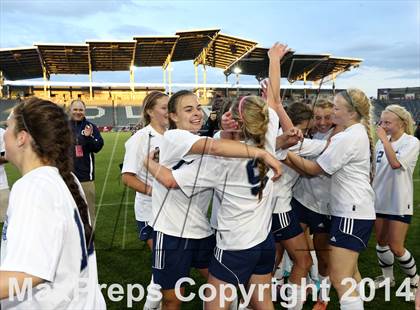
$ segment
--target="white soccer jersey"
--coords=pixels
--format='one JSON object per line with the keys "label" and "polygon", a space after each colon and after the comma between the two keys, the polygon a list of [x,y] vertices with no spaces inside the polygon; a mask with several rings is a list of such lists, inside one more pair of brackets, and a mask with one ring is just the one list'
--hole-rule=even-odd
{"label": "white soccer jersey", "polygon": [[[299,174],[294,170],[286,165],[283,165],[282,175],[280,179],[274,182],[274,188],[273,201],[274,213],[280,213],[287,212],[291,210],[290,202],[292,198],[292,188],[299,177]],[[302,157],[315,156],[319,155],[325,148],[327,142],[324,140],[307,139],[305,138],[302,143],[299,143],[286,150],[278,149],[275,156],[280,160],[284,160],[287,155],[287,151],[290,151],[295,153]],[[278,134],[279,136],[284,132],[280,129]]]}
{"label": "white soccer jersey", "polygon": [[[152,175],[147,170],[143,165],[144,159],[148,156],[151,151],[160,146],[163,136],[159,133],[150,125],[148,125],[135,133],[125,144],[125,153],[122,171],[122,173],[132,173],[136,174],[137,178],[148,185],[152,187],[154,179]],[[143,221],[150,222],[152,219],[152,197],[138,192],[136,192],[135,203],[134,205],[135,209],[135,216],[137,221]]]}
{"label": "white soccer jersey", "polygon": [[[223,158],[208,156],[201,162],[195,162],[178,170],[173,171],[173,175],[184,194],[191,196],[212,188],[216,190],[213,200],[212,211],[212,225],[216,230],[217,245],[220,249],[229,250],[238,250],[250,248],[264,241],[271,230],[272,209],[271,205],[273,190],[273,183],[270,179],[273,175],[271,169],[267,174],[261,200],[258,199],[258,192],[261,185],[258,170],[254,160],[246,159]],[[273,110],[269,108],[269,123],[266,135],[265,149],[274,153],[275,141],[278,130],[279,119]]]}
{"label": "white soccer jersey", "polygon": [[[0,190],[9,188],[6,174],[5,169],[3,164],[0,164]],[[0,128],[0,152],[5,152],[4,138],[3,138],[5,131],[4,129]]]}
{"label": "white soccer jersey", "polygon": [[365,128],[362,124],[358,123],[349,127],[332,137],[331,143],[324,153],[318,157],[317,162],[325,172],[331,176],[331,185],[330,189],[331,195],[331,214],[335,216],[359,219],[375,219],[374,198],[374,193],[370,183],[370,153],[369,140]]}
{"label": "white soccer jersey", "polygon": [[173,175],[181,189],[187,195],[191,195],[196,192],[201,192],[206,189],[212,188],[216,189],[215,198],[218,204],[217,211],[213,213],[213,224],[216,231],[217,247],[224,250],[241,250],[250,248],[264,241],[271,230],[271,216],[273,211],[271,204],[273,190],[272,174],[271,170],[266,177],[266,182],[261,200],[258,199],[258,192],[260,185],[258,170],[253,164],[253,160],[243,159],[234,159],[211,157],[206,157],[201,164],[197,161],[190,165],[174,171]]}
{"label": "white soccer jersey", "polygon": [[[152,201],[154,219],[151,223],[155,231],[159,231],[172,236],[187,238],[198,239],[204,238],[212,235],[212,230],[207,215],[208,208],[212,195],[212,191],[205,191],[195,196],[191,199],[184,194],[180,189],[168,189],[156,180],[153,184]],[[175,129],[166,131],[160,147],[160,156],[159,163],[164,166],[171,169],[176,170],[183,166],[188,165],[195,161],[199,162],[201,159],[201,155],[186,155],[189,151],[194,143],[200,139],[208,139],[208,143],[211,143],[212,139],[196,135],[184,130]]]}
{"label": "white soccer jersey", "polygon": [[[307,208],[317,213],[328,215],[330,215],[329,207],[330,199],[330,194],[329,189],[331,186],[331,177],[328,175],[321,175],[314,177],[309,177],[301,176],[293,188],[293,197],[297,200],[303,205]],[[334,129],[335,128],[331,128],[327,133],[322,133],[318,132],[314,134],[313,139],[322,140],[328,140]],[[318,156],[308,156],[307,159],[311,160],[315,160]]]}
{"label": "white soccer jersey", "polygon": [[419,140],[415,137],[404,133],[398,140],[391,143],[392,146],[401,165],[400,169],[392,169],[388,161],[382,142],[379,139],[376,145],[376,172],[373,186],[375,193],[375,208],[377,213],[396,215],[413,215],[413,175],[419,153],[420,144]]}
{"label": "white soccer jersey", "polygon": [[106,309],[105,301],[99,289],[95,251],[86,249],[83,226],[73,198],[71,194],[56,168],[48,166],[44,166],[33,170],[26,174],[14,184],[10,196],[10,202],[2,234],[0,270],[23,272],[46,280],[32,290],[31,298],[25,297],[20,302],[16,298],[12,301],[6,299],[1,301],[1,309]]}

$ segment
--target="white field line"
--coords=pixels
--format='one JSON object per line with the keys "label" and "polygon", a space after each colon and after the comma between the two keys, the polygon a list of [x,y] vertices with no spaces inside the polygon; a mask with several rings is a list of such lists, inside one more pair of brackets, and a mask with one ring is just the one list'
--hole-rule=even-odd
{"label": "white field line", "polygon": [[125,199],[125,212],[124,219],[123,232],[122,249],[125,249],[126,235],[127,229],[127,225],[128,207],[128,194],[127,192]]}
{"label": "white field line", "polygon": [[106,187],[110,173],[111,167],[113,163],[113,160],[118,142],[120,134],[118,131],[116,139],[115,138],[114,143],[107,170],[105,177],[104,183],[102,189],[99,201],[98,208],[96,212],[96,214],[95,221],[93,225],[93,229],[95,229],[97,219],[100,213],[101,208]]}

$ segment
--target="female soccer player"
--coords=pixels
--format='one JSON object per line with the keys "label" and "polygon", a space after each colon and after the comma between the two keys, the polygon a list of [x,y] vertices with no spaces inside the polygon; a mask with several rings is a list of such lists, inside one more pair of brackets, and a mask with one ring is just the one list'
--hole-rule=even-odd
{"label": "female soccer player", "polygon": [[[330,192],[326,190],[331,187],[331,177],[323,174],[318,176],[309,178],[304,176],[301,177],[293,189],[293,198],[291,203],[299,218],[299,220],[304,231],[308,228],[313,237],[313,242],[316,253],[318,265],[318,273],[319,281],[330,285],[330,281],[328,275],[328,259],[329,253],[328,249],[330,224],[329,213]],[[334,126],[332,119],[333,115],[333,104],[331,101],[320,99],[314,105],[313,139],[328,140],[334,132],[338,132],[337,126]],[[324,296],[319,294],[319,300],[312,310],[321,310],[326,308],[327,301],[322,299],[322,297],[328,297],[328,293]],[[315,160],[318,157],[312,157],[307,159]]]}
{"label": "female soccer player", "polygon": [[[2,235],[0,274],[0,296],[2,309],[105,309],[106,305],[99,289],[96,260],[92,237],[92,230],[89,220],[88,208],[80,184],[72,172],[72,161],[71,152],[73,145],[72,135],[67,116],[63,109],[51,102],[33,98],[16,105],[7,122],[8,127],[5,134],[6,158],[19,169],[22,176],[13,186],[10,196],[9,205]],[[23,299],[8,295],[12,285],[29,288]]]}
{"label": "female soccer player", "polygon": [[392,286],[395,285],[393,271],[394,255],[405,274],[409,277],[413,294],[413,300],[419,278],[414,258],[404,245],[407,233],[413,212],[413,174],[418,159],[420,143],[413,135],[414,122],[411,115],[405,108],[398,105],[388,105],[381,114],[380,125],[377,129],[377,135],[379,139],[376,145],[376,174],[373,184],[375,195],[375,208],[377,218],[375,224],[377,243],[376,247],[379,265],[382,270],[383,275],[376,279],[374,283],[379,284],[388,278]]}
{"label": "female soccer player", "polygon": [[[161,92],[157,91],[153,91],[144,98],[143,105],[143,123],[145,127],[137,131],[125,144],[125,155],[122,170],[122,180],[125,185],[136,191],[135,205],[135,215],[139,232],[139,239],[146,242],[151,250],[153,246],[152,238],[153,228],[149,225],[152,220],[152,199],[151,195],[152,191],[153,178],[144,166],[143,161],[153,149],[159,148],[165,132],[168,126],[168,96]],[[147,294],[144,310],[158,308],[160,301],[154,300]],[[160,288],[154,284],[152,277],[148,291],[154,290],[158,291]]]}
{"label": "female soccer player", "polygon": [[[274,263],[274,244],[270,231],[272,210],[271,206],[272,188],[273,184],[265,164],[261,160],[226,159],[210,157],[202,160],[197,160],[182,166],[178,164],[172,167],[172,171],[166,168],[171,166],[161,167],[155,163],[151,163],[150,168],[153,175],[167,187],[179,187],[191,199],[201,198],[208,189],[215,188],[217,192],[213,199],[212,220],[212,225],[216,230],[217,245],[210,266],[209,283],[216,287],[218,296],[206,305],[209,309],[216,309],[228,307],[229,301],[223,305],[219,304],[220,285],[228,283],[235,285],[242,284],[269,284]],[[242,137],[249,145],[257,146],[256,150],[266,150],[274,154],[276,137],[279,119],[274,111],[270,109],[264,100],[255,96],[249,96],[241,99],[233,108],[240,121]],[[264,296],[259,296],[256,290],[252,296],[252,305],[262,309],[269,309],[273,307],[269,290],[264,290]],[[285,46],[276,46],[277,51],[270,53],[270,66],[274,63],[279,66],[281,57],[287,49]],[[169,118],[180,123],[180,115],[177,110],[177,115]],[[229,145],[236,142],[227,140],[219,140]],[[176,131],[172,131],[174,143]],[[196,221],[192,213],[190,221]],[[206,218],[204,213],[201,218]]]}
{"label": "female soccer player", "polygon": [[290,152],[288,156],[296,166],[310,175],[331,174],[330,200],[331,216],[330,246],[331,245],[329,270],[331,281],[338,293],[340,300],[341,309],[363,309],[363,302],[355,289],[351,294],[354,298],[342,298],[344,294],[350,287],[350,282],[341,282],[347,278],[353,278],[358,284],[361,280],[357,265],[359,253],[366,248],[375,219],[374,200],[374,193],[370,183],[373,177],[373,161],[374,155],[372,138],[370,134],[370,101],[362,91],[357,89],[352,89],[338,93],[334,99],[334,124],[341,125],[346,129],[332,137],[330,145],[316,161],[306,160]]}
{"label": "female soccer player", "polygon": [[160,147],[161,140],[163,139],[163,134],[166,130],[168,126],[168,103],[169,97],[164,93],[157,91],[153,91],[146,96],[143,102],[143,123],[145,127],[136,132],[125,144],[125,155],[122,170],[122,180],[124,184],[136,191],[135,208],[135,214],[138,227],[140,240],[147,242],[148,246],[152,249],[152,233],[153,229],[149,224],[152,219],[152,202],[151,195],[152,191],[153,177],[149,174],[143,164],[144,159],[148,157],[149,153],[153,150]]}
{"label": "female soccer player", "polygon": [[[283,167],[282,177],[278,181],[274,183],[273,206],[274,210],[272,225],[272,230],[276,243],[276,266],[278,266],[282,258],[285,249],[293,262],[293,266],[289,278],[289,283],[296,285],[296,305],[292,309],[301,309],[306,296],[302,296],[301,279],[305,279],[311,267],[312,263],[307,241],[299,222],[295,209],[291,207],[292,188],[300,175],[293,168]],[[304,139],[302,144],[298,144],[285,150],[281,149],[277,151],[277,158],[282,161],[286,160],[286,166],[288,163],[286,159],[288,150],[305,157],[309,156],[313,157],[318,155],[325,149],[327,142],[324,140],[318,140]],[[306,132],[312,120],[312,111],[308,105],[302,102],[296,102],[287,107],[287,112],[294,126],[304,132]],[[276,278],[279,273],[283,276],[281,267],[278,273],[276,270]]]}
{"label": "female soccer player", "polygon": [[[207,209],[212,196],[212,191],[202,191],[191,199],[182,190],[170,190],[158,182],[154,182],[152,196],[153,220],[152,225],[154,230],[153,237],[153,276],[156,283],[161,285],[163,294],[163,306],[169,308],[179,308],[181,303],[175,293],[175,285],[180,278],[188,276],[191,267],[197,268],[206,279],[208,275],[207,267],[214,247],[214,236],[207,217]],[[222,156],[263,159],[270,167],[274,167],[277,175],[279,177],[280,165],[274,157],[266,151],[255,147],[250,147],[236,141],[224,140],[216,140],[206,137],[201,137],[196,134],[200,130],[203,120],[203,113],[197,97],[191,91],[179,91],[170,98],[168,105],[170,130],[166,131],[159,151],[159,161],[161,165],[172,170],[176,170],[202,160],[202,154],[210,154]],[[153,165],[153,161],[145,160],[145,164]],[[156,174],[160,176],[160,170]]]}

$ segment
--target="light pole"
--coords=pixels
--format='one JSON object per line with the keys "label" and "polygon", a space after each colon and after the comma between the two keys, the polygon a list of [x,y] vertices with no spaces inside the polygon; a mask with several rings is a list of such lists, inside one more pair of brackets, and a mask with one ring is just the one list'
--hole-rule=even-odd
{"label": "light pole", "polygon": [[242,71],[239,67],[235,67],[233,71],[235,73],[236,77],[236,82],[237,90],[236,97],[239,97],[239,75]]}

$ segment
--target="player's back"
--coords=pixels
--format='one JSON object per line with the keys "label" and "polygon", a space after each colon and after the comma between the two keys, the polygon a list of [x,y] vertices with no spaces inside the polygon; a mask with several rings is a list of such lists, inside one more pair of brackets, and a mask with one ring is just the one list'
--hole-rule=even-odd
{"label": "player's back", "polygon": [[34,288],[31,297],[12,301],[6,300],[2,301],[2,309],[55,309],[60,308],[83,309],[105,309],[105,303],[98,286],[96,258],[93,248],[86,249],[83,225],[71,194],[56,168],[44,166],[33,170],[16,182],[11,193],[8,215],[3,232],[1,270],[19,271],[27,273],[45,280],[42,284]]}
{"label": "player's back", "polygon": [[218,205],[216,213],[213,218],[216,218],[214,225],[217,231],[217,243],[219,248],[233,250],[250,248],[259,243],[265,240],[270,231],[272,210],[271,203],[273,192],[272,172],[269,170],[262,183],[263,189],[260,198],[259,195],[261,184],[257,165],[255,160],[239,159],[220,159],[219,164],[223,173],[221,180],[216,189],[214,204]]}

